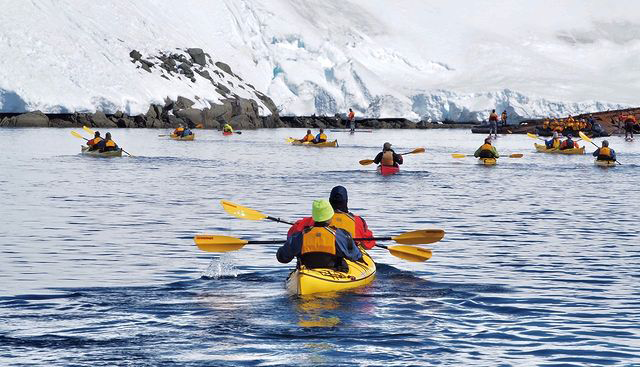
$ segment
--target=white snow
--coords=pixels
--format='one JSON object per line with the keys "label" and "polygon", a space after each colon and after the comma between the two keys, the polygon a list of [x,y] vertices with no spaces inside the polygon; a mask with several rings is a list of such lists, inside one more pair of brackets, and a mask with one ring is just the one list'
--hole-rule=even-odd
{"label": "white snow", "polygon": [[[69,0],[0,1],[0,112],[41,109],[46,112],[64,111],[121,110],[133,114],[146,112],[149,103],[161,103],[165,97],[200,97],[205,105],[221,99],[209,83],[196,75],[197,84],[180,79],[168,80],[134,67],[128,55],[133,48],[146,55],[194,47],[201,48],[215,60],[229,64],[235,73],[271,97],[284,114],[326,114],[343,113],[352,106],[359,116],[443,120],[483,120],[492,108],[505,109],[515,118],[561,115],[639,105],[640,77],[640,21],[636,18],[640,5],[636,0],[439,1],[409,0],[185,0],[180,2],[156,0],[117,1]],[[251,90],[229,87],[237,95],[254,99]]]}

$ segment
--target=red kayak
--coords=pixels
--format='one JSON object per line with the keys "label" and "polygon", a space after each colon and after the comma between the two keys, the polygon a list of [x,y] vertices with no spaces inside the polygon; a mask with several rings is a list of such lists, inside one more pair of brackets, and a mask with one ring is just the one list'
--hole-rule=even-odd
{"label": "red kayak", "polygon": [[377,172],[382,175],[385,176],[391,175],[399,173],[399,169],[400,170],[398,166],[385,166],[379,165],[377,168]]}
{"label": "red kayak", "polygon": [[232,132],[223,132],[224,137],[225,136],[231,135],[234,133]]}

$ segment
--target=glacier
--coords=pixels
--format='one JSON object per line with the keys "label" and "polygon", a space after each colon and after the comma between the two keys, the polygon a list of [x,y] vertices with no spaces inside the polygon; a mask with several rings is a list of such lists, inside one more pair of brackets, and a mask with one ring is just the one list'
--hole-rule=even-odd
{"label": "glacier", "polygon": [[119,1],[63,0],[15,1],[1,0],[0,25],[0,111],[40,110],[44,112],[92,111],[144,113],[150,104],[181,96],[200,101],[205,106],[217,103],[225,97],[196,75],[196,83],[182,78],[161,78],[134,66],[128,55],[134,49],[148,56],[192,47],[201,48],[214,60],[225,62],[246,85],[226,84],[231,94],[256,100],[265,114],[270,112],[255,95],[261,92],[272,98],[279,112],[286,115],[333,115],[353,108],[359,117],[402,117],[414,120],[449,121],[482,121],[492,109],[507,111],[512,121],[547,116],[558,116],[638,106],[640,83],[640,67],[635,59],[640,55],[640,24],[634,15],[640,7],[634,0],[497,1],[343,0],[187,0],[179,2],[155,0]]}

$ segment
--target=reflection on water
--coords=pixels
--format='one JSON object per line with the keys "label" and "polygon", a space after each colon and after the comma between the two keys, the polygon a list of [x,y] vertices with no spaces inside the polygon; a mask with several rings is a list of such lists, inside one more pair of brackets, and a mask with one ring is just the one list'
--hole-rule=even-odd
{"label": "reflection on water", "polygon": [[[0,330],[0,365],[332,365],[634,365],[640,354],[638,270],[640,263],[637,171],[640,166],[640,147],[616,137],[609,139],[623,165],[607,169],[596,168],[590,156],[555,156],[534,152],[533,140],[523,136],[500,136],[496,145],[501,154],[524,153],[523,159],[501,159],[490,170],[478,165],[474,158],[453,159],[451,152],[473,153],[484,137],[463,131],[377,131],[366,134],[334,134],[341,146],[332,150],[286,146],[283,138],[304,133],[286,129],[251,131],[225,138],[213,131],[199,131],[195,142],[177,142],[159,138],[157,130],[112,130],[115,140],[136,157],[100,160],[79,155],[79,142],[65,129],[4,129],[0,146]],[[273,222],[240,220],[225,214],[218,202],[224,198],[291,221],[309,215],[311,201],[326,196],[337,183],[348,188],[350,209],[365,218],[376,235],[389,236],[420,228],[442,228],[448,232],[443,240],[430,246],[434,256],[425,263],[410,263],[377,248],[369,252],[378,264],[377,277],[369,286],[348,292],[309,298],[287,296],[283,282],[294,264],[279,264],[275,258],[277,246],[251,245],[225,255],[200,252],[191,240],[195,233],[211,233],[258,240],[285,238],[287,227]],[[373,158],[386,140],[401,154],[424,145],[426,153],[406,156],[400,175],[381,178],[372,166],[360,166],[358,160]]]}

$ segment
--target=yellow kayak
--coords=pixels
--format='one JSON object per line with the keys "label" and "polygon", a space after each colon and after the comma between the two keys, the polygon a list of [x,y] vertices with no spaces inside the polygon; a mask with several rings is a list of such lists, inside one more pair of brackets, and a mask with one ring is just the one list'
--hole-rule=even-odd
{"label": "yellow kayak", "polygon": [[497,159],[495,158],[479,158],[478,162],[479,164],[488,165],[496,165],[497,161]]}
{"label": "yellow kayak", "polygon": [[195,134],[188,135],[185,137],[178,137],[177,135],[173,134],[171,134],[170,137],[173,140],[190,141],[191,141],[195,139]]}
{"label": "yellow kayak", "polygon": [[548,149],[545,144],[540,144],[534,143],[535,147],[538,152],[550,153],[565,154],[575,155],[576,154],[584,154],[585,152],[585,147],[583,146],[579,148],[577,148],[561,150],[554,148]]}
{"label": "yellow kayak", "polygon": [[121,148],[117,150],[113,151],[99,152],[101,151],[96,150],[90,151],[88,146],[81,146],[81,154],[86,155],[100,157],[121,157],[123,152]]}
{"label": "yellow kayak", "polygon": [[364,249],[360,247],[363,257],[362,262],[354,262],[346,260],[349,268],[347,272],[342,272],[332,269],[324,268],[308,269],[303,266],[291,272],[286,281],[286,288],[289,293],[295,295],[305,295],[326,292],[332,292],[345,290],[363,286],[372,282],[375,277],[376,269],[376,265],[372,259]]}
{"label": "yellow kayak", "polygon": [[598,166],[607,167],[616,166],[616,161],[601,160],[597,160],[597,159],[593,162]]}
{"label": "yellow kayak", "polygon": [[297,140],[295,140],[290,143],[293,145],[298,145],[312,147],[337,147],[337,140],[320,143],[315,144],[310,142],[301,142]]}

